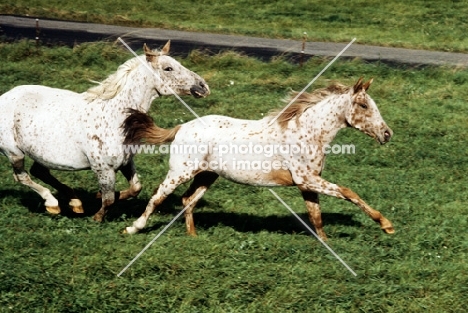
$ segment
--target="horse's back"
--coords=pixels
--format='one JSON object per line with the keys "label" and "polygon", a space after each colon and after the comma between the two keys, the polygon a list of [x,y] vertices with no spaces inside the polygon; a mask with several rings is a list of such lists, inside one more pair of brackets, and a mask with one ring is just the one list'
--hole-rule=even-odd
{"label": "horse's back", "polygon": [[[83,96],[72,91],[37,85],[22,85],[12,89],[0,97],[0,110],[2,113],[0,120],[0,124],[5,124],[11,128],[20,129],[21,127],[30,128],[37,127],[45,123],[50,127],[58,128],[66,120],[77,118],[77,116],[82,109],[84,104],[84,100]],[[36,133],[40,134],[39,129],[36,129]]]}
{"label": "horse's back", "polygon": [[279,155],[269,155],[265,152],[260,154],[256,149],[272,146],[273,144],[271,135],[275,128],[268,128],[268,119],[254,120],[248,120],[216,115],[209,115],[182,125],[176,136],[175,140],[172,142],[170,159],[171,175],[184,175],[198,169],[211,171],[229,180],[243,184],[262,186],[277,186],[292,185],[293,181],[284,159]]}
{"label": "horse's back", "polygon": [[252,139],[252,134],[258,134],[264,131],[267,125],[264,120],[251,120],[241,119],[218,115],[207,115],[189,122],[182,125],[175,139],[178,140],[189,141],[192,137],[197,143],[200,140],[218,140],[223,139],[229,142],[242,140],[244,138]]}
{"label": "horse's back", "polygon": [[[0,111],[11,114],[21,111],[23,106],[37,110],[40,109],[46,110],[50,105],[54,105],[58,103],[63,107],[71,106],[75,101],[82,101],[83,97],[79,94],[72,91],[44,86],[38,85],[20,85],[22,86],[17,86],[0,96]],[[55,113],[49,111],[50,114]],[[3,117],[4,119],[8,117]],[[6,114],[1,115],[5,116]]]}

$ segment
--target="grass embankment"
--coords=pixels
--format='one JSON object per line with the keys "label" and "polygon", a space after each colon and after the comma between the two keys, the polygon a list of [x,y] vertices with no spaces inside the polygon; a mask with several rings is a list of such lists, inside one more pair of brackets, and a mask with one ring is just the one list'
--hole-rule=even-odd
{"label": "grass embankment", "polygon": [[[103,224],[97,224],[90,217],[100,204],[93,196],[99,187],[91,171],[73,173],[55,172],[59,178],[77,189],[84,202],[87,216],[52,216],[46,213],[38,195],[14,182],[6,157],[0,160],[0,311],[35,312],[326,312],[461,312],[467,311],[468,261],[466,168],[468,163],[466,140],[468,110],[466,104],[468,75],[465,71],[439,68],[392,68],[385,65],[338,61],[312,87],[327,85],[331,79],[351,85],[359,76],[376,78],[369,92],[379,106],[382,114],[396,134],[389,144],[380,146],[367,136],[350,129],[342,131],[335,142],[356,144],[356,155],[330,155],[324,173],[326,179],[351,188],[394,223],[397,233],[392,236],[383,234],[375,223],[351,203],[325,196],[321,197],[325,228],[331,247],[359,274],[355,278],[307,232],[266,189],[237,185],[221,179],[209,190],[195,211],[198,238],[187,237],[183,220],[176,222],[120,279],[115,276],[173,217],[180,208],[181,187],[163,206],[164,213],[154,215],[146,232],[130,237],[119,233],[142,212],[154,188],[167,172],[167,156],[137,155],[136,161],[144,188],[139,198],[118,203]],[[271,109],[283,105],[280,100],[290,88],[299,90],[327,64],[326,60],[314,58],[302,68],[279,59],[263,62],[232,53],[210,56],[194,52],[181,63],[207,78],[213,94],[205,99],[184,98],[199,115],[216,113],[242,118],[258,119]],[[101,80],[131,56],[127,51],[105,44],[84,45],[74,48],[36,49],[33,43],[1,44],[0,93],[20,84],[39,84],[82,91],[91,85],[87,79]],[[169,127],[194,118],[175,98],[156,100],[150,112],[160,126]],[[306,220],[305,207],[297,188],[279,188],[275,191]],[[121,176],[117,188],[127,186]],[[66,207],[66,199],[60,199],[62,207]]]}

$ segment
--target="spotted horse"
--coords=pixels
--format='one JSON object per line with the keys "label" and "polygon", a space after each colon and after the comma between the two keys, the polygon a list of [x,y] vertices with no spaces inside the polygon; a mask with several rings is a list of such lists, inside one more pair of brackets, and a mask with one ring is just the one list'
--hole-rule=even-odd
{"label": "spotted horse", "polygon": [[[238,183],[255,186],[297,186],[301,192],[307,208],[309,218],[321,239],[327,239],[323,228],[318,194],[323,194],[351,201],[378,223],[385,233],[393,233],[394,229],[391,222],[367,204],[351,189],[329,182],[321,177],[327,149],[339,130],[346,127],[353,127],[374,138],[381,144],[388,143],[393,133],[383,119],[374,101],[366,92],[373,81],[364,82],[360,79],[351,87],[336,83],[309,93],[292,93],[286,102],[294,102],[278,112],[274,112],[260,120],[245,120],[216,115],[206,116],[175,127],[168,130],[157,127],[147,114],[135,111],[124,121],[124,131],[127,143],[138,143],[144,140],[150,144],[158,144],[171,141],[170,169],[166,177],[150,200],[144,213],[125,232],[132,234],[142,229],[155,208],[181,184],[193,179],[189,188],[182,196],[183,203],[186,208],[185,215],[187,232],[192,235],[196,235],[193,217],[193,210],[197,201],[219,176]],[[197,146],[188,153],[172,153],[185,146]],[[270,164],[267,169],[262,164]]]}
{"label": "spotted horse", "polygon": [[13,167],[15,179],[35,191],[44,199],[47,211],[54,214],[61,213],[58,202],[49,189],[33,181],[25,170],[24,161],[26,155],[35,160],[29,172],[35,177],[66,195],[70,200],[69,204],[74,212],[83,213],[82,204],[73,189],[59,181],[50,173],[50,169],[70,171],[91,169],[97,176],[103,205],[94,216],[95,221],[101,221],[110,205],[115,202],[115,176],[117,171],[121,171],[130,184],[129,188],[116,194],[119,199],[125,199],[138,195],[141,188],[131,154],[125,152],[122,148],[124,138],[120,127],[127,115],[126,110],[130,108],[147,112],[155,98],[172,94],[205,97],[211,93],[206,81],[168,55],[170,48],[170,41],[159,51],[150,49],[144,44],[144,55],[134,57],[118,67],[116,71],[99,84],[82,93],[36,85],[24,85],[13,88],[0,97],[0,152],[6,156]]}

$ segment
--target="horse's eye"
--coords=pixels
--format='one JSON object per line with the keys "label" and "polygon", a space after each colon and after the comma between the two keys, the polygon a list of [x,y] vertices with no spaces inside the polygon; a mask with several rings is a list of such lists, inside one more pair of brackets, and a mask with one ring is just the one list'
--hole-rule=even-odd
{"label": "horse's eye", "polygon": [[360,103],[359,106],[364,109],[367,109],[368,107],[366,104],[362,103]]}
{"label": "horse's eye", "polygon": [[173,68],[171,67],[167,67],[163,70],[168,71],[173,71]]}

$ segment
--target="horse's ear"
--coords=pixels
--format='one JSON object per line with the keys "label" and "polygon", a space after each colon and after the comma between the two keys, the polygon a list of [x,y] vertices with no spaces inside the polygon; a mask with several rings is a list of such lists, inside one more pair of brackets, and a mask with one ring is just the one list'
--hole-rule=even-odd
{"label": "horse's ear", "polygon": [[161,55],[167,55],[169,54],[170,46],[170,42],[172,41],[168,40],[166,44],[164,46],[161,51]]}
{"label": "horse's ear", "polygon": [[143,48],[146,58],[148,62],[152,62],[156,56],[156,55],[144,42]]}
{"label": "horse's ear", "polygon": [[364,83],[362,87],[366,92],[372,83],[373,81],[373,78],[371,78],[368,82]]}
{"label": "horse's ear", "polygon": [[362,85],[362,81],[363,77],[360,77],[358,81],[357,81],[353,87],[353,93],[356,93],[362,90],[363,86]]}

